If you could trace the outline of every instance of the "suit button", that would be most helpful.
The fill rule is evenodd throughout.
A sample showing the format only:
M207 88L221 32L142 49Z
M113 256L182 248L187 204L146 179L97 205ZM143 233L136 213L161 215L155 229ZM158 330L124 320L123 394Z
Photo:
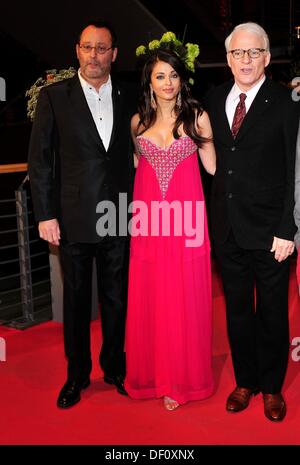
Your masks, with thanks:
M228 169L228 173L230 176L233 172L234 171L230 169L229 171Z
M229 199L232 199L233 195L232 193L229 193L228 196Z
M231 151L235 151L236 149L236 147L234 145L232 148L231 146Z

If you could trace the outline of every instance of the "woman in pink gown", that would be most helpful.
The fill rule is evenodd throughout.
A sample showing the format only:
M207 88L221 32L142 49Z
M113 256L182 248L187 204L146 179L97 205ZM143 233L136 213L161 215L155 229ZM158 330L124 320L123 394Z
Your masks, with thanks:
M159 398L163 396L165 408L172 410L188 401L202 399L211 395L214 389L211 364L212 308L210 250L205 206L198 161L198 149L204 168L213 175L215 170L215 155L210 124L207 115L190 95L184 63L174 52L158 49L148 59L144 67L142 81L143 96L138 113L132 118L132 129L138 162L135 180L131 240L126 340L126 358L127 372L124 387L133 399Z

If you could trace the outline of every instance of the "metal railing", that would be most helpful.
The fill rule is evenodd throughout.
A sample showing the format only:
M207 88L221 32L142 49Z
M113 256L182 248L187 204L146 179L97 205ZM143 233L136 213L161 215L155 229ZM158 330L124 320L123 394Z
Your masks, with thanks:
M50 277L49 264L49 251L46 243L39 239L37 229L33 219L28 176L26 175L12 197L0 199L0 324L22 329L52 318ZM0 173L14 173L28 170L26 163L17 165L0 165Z

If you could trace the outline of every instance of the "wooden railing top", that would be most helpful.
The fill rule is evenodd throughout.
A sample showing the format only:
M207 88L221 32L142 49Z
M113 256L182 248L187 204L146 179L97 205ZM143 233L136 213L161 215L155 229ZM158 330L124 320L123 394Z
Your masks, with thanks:
M16 164L10 164L0 165L0 174L10 173L23 172L27 172L28 168L28 164L26 163L20 163Z

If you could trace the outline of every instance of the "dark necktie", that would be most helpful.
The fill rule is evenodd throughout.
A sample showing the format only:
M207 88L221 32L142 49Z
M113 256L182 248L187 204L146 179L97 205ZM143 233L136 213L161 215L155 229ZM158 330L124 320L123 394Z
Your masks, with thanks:
M239 96L240 100L238 104L237 105L235 112L231 129L232 134L234 138L237 136L239 130L246 113L245 98L246 100L247 95L243 93L242 92Z

